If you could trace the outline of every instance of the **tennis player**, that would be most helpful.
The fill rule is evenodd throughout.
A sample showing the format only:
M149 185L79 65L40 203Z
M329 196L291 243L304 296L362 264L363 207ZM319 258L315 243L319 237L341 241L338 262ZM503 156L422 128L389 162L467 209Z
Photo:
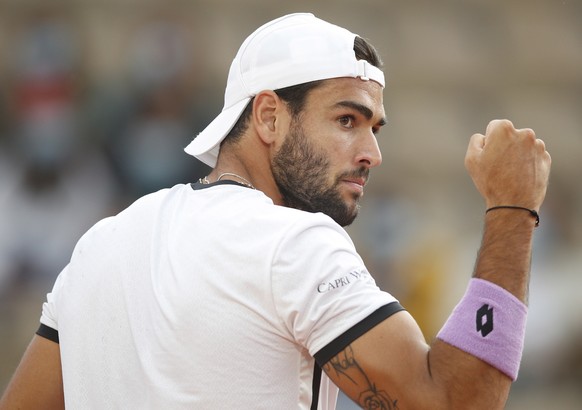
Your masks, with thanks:
M2 400L0 408L143 409L335 409L338 388L364 409L503 409L513 380L517 378L523 347L532 240L546 190L551 161L543 143L531 129L518 129L508 120L493 120L484 132L470 137L465 164L484 202L484 234L472 278L468 277L467 290L433 342L427 344L416 322L392 294L379 289L344 229L357 215L370 170L382 162L376 136L386 121L382 98L385 80L378 54L368 42L349 31L308 14L292 14L264 24L245 40L230 66L223 110L185 149L189 153L212 167L210 174L196 182L178 185L143 197L117 215L98 222L78 241L69 263L60 274L42 309L41 323Z

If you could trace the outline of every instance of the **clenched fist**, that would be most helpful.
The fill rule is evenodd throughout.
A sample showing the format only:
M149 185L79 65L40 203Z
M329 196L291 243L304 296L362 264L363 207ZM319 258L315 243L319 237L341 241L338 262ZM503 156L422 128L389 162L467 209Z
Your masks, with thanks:
M471 138L465 159L465 165L471 176L476 187L485 200L487 208L498 206L519 206L538 211L545 197L551 165L551 158L542 139L537 139L533 129L516 129L509 120L495 120L490 122L484 135L475 133Z

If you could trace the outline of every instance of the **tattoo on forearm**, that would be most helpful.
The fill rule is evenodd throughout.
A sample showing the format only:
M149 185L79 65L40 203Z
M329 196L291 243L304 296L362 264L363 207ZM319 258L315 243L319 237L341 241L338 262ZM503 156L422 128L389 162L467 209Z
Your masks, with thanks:
M323 368L326 373L333 374L338 378L345 377L354 384L359 387L359 396L357 400L358 404L364 409L393 410L398 410L398 401L391 398L387 392L378 389L359 365L355 358L353 350L349 345L345 350L330 360Z

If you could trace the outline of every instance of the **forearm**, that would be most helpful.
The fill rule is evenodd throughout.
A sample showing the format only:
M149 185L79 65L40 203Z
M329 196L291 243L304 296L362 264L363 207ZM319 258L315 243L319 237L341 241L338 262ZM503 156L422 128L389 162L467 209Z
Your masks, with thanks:
M525 303L527 299L533 235L535 220L528 212L522 210L500 209L486 215L483 239L475 267L474 277L491 282L505 289L518 299ZM429 357L429 365L435 382L449 392L450 408L503 408L513 380L498 369L473 355L451 345L462 346L464 342L457 344L450 341L455 340L454 327L448 329L444 338L450 344L438 339L433 343ZM479 356L484 350L491 349L484 357L505 366L508 362L501 353L510 355L517 367L521 356L521 349L518 342L523 340L522 332L526 314L514 314L509 308L505 313L497 309L495 313L495 330L499 331L504 326L511 332L515 332L515 343L509 342L500 347L505 350L494 355L499 340L489 335L479 334L479 329L475 327L475 316L470 316L469 322L475 335L474 340L485 345L469 345ZM461 312L467 312L468 304L462 304L460 308ZM514 304L525 311L520 302L515 300ZM513 344L515 352L507 352ZM471 315L476 314L470 309ZM465 339L466 334L460 334Z
M512 383L511 379L493 367L475 357L440 340L436 339L432 344L428 357L433 391L437 392L441 400L438 405L433 406L432 409L453 410L503 410L507 401ZM427 402L431 402L429 397Z
M483 279L494 283L506 289L523 302L527 304L533 237L535 226L535 221L529 213L523 210L499 209L487 214L481 247L475 266L474 277Z

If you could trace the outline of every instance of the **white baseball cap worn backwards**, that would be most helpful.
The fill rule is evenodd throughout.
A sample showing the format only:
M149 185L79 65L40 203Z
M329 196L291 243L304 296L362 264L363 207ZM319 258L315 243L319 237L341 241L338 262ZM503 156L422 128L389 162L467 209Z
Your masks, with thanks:
M334 78L349 77L375 81L384 87L385 83L383 71L364 60L356 60L354 49L355 34L345 29L317 18L311 13L297 13L284 16L267 23L260 27L243 42L231 65L226 86L224 107L219 115L185 148L185 152L194 156L211 167L215 166L221 142L233 127L253 96L264 90L275 90L314 81Z

